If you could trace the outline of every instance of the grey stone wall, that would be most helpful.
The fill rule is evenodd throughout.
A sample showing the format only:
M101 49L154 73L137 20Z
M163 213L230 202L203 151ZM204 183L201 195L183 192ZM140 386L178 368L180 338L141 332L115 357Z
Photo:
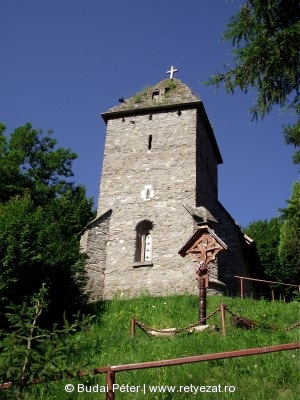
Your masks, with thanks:
M85 230L81 238L81 248L87 255L86 267L88 278L86 289L86 291L91 301L96 301L102 299L104 295L105 274L107 258L107 243L109 236L109 224L112 211L109 210L91 222Z
M196 147L196 157L195 161L197 170L196 181L196 205L206 207L213 215L217 206L218 192L218 160L210 139L210 137L203 120L198 111L197 116L197 124Z

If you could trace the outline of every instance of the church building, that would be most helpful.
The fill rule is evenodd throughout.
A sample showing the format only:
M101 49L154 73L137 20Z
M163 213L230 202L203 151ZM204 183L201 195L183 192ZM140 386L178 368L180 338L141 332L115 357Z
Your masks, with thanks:
M255 247L251 239L243 234L234 220L218 200L218 165L222 163L221 153L202 101L181 81L173 77L173 66L169 72L170 77L138 93L129 99L120 99L119 104L101 115L107 127L97 217L87 225L82 234L81 244L88 257L86 265L88 276L87 291L91 301L111 298L115 295L136 296L143 292L155 295L164 295L176 293L196 293L195 265L192 259L179 254L180 250L199 227L205 226L227 246L227 250L220 252L217 258L209 263L209 276L208 293L224 293L237 294L239 281L233 276L259 277L256 265ZM254 290L249 286L248 291Z

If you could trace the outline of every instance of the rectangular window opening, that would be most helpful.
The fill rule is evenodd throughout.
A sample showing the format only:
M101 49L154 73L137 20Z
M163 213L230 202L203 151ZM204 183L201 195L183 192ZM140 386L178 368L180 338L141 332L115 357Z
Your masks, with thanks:
M160 93L158 89L155 89L152 93L152 100L158 100L159 96L159 92Z

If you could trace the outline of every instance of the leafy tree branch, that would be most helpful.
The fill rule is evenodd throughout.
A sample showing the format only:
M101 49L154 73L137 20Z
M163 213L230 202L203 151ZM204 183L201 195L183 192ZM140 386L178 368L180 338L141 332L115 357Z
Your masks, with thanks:
M244 93L253 88L257 91L256 103L249 108L253 119L263 118L276 106L286 110L290 110L299 121L295 124L284 127L284 136L287 144L292 144L298 149L300 140L299 117L300 113L299 102L300 88L299 84L300 68L299 50L300 36L300 18L299 4L297 0L246 0L237 13L231 18L223 35L225 41L231 42L233 60L232 65L224 67L224 72L219 72L212 74L206 84L218 87L223 84L228 93L234 93L237 88ZM294 163L299 163L299 150L293 158Z

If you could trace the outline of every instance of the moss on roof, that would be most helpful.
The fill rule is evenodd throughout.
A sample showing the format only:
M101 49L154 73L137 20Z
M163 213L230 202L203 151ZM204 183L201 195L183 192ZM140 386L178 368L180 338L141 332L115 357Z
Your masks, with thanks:
M108 110L107 113L120 112L128 110L137 110L141 109L162 106L180 104L184 103L199 102L199 98L195 96L189 88L178 79L166 79L151 87L145 88L128 99L125 99L123 103Z

